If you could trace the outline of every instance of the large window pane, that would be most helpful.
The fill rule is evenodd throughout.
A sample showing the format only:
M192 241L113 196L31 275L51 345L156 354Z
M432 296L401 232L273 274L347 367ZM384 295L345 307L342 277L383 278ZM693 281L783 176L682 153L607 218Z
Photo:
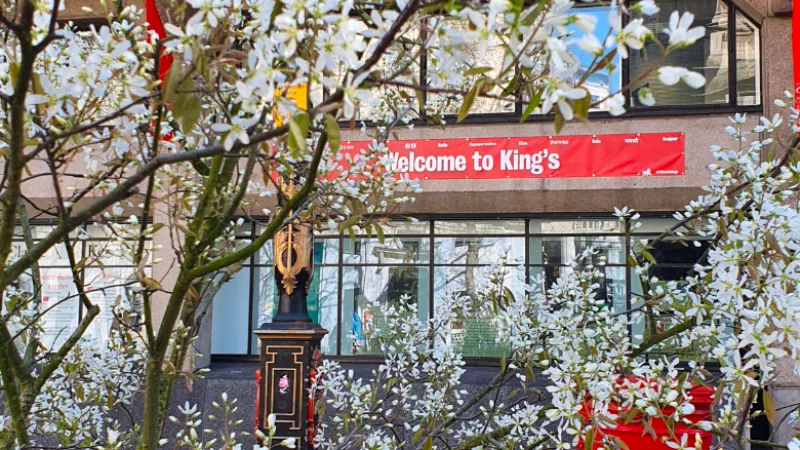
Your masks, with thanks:
M402 221L398 220L379 225L383 231L384 235L427 235L430 231L430 222L426 221L412 221L408 220ZM362 228L356 228L355 231L357 235L367 235L368 233ZM376 236L376 231L373 229L371 233L371 237Z
M543 236L541 237L531 237L529 241L530 249L530 264L570 265L585 249L593 248L597 254L593 258L593 264L625 264L625 249L623 237L619 236Z
M502 337L498 335L496 319L489 305L482 302L481 292L485 292L490 286L489 279L493 275L491 267L465 266L467 267L435 267L434 288L435 305L437 312L442 306L442 300L449 295L461 295L470 297L475 301L476 305L475 311L464 318L462 322L455 324L460 330L455 333L456 344L466 357L497 357L509 347L502 341ZM503 287L508 287L517 298L525 295L524 278L524 270L516 267L506 267L501 277ZM485 308L477 308L481 305Z
M736 12L736 53L737 63L736 67L738 100L738 105L761 105L761 95L760 91L761 81L760 40L758 28L740 12Z
M491 264L503 262L509 264L523 264L525 259L524 238L483 237L475 236L469 237L436 238L434 242L436 264Z
M314 323L320 323L328 332L321 342L321 350L323 354L336 354L336 339L338 330L337 321L338 271L337 267L315 267L313 276L308 291L307 303L309 314ZM277 310L278 302L278 294L271 267L254 267L257 283L254 287L253 315L250 329L255 330L265 323L271 322ZM258 356L260 350L260 342L255 334L251 334L251 353Z
M609 266L605 267L598 267L599 276L594 280L599 286L596 292L596 298L603 299L617 311L622 311L626 309L627 305L625 267L620 267ZM530 277L532 286L546 293L557 281L559 278L571 276L573 269L568 266L548 266L544 267L530 267Z
M620 90L622 86L621 79L622 56L617 54L614 59L615 70L610 73L606 70L598 70L587 77L582 86L589 91L592 103L597 102ZM611 29L608 6L577 7L573 12L590 16L596 20L595 28L593 33L599 41L603 42ZM575 83L584 76L592 64L594 56L580 49L577 43L578 39L573 39L573 43L569 47L572 53L578 57L580 69L574 76ZM575 24L567 25L567 32L574 36L579 37L584 34Z
M247 354L247 346L250 328L248 325L250 281L250 271L246 268L235 273L230 281L224 284L217 293L212 303L212 335L211 352L215 354Z
M662 31L669 28L670 16L673 11L691 11L695 16L693 26L706 26L706 35L691 46L671 53L661 65L685 67L704 75L707 81L706 85L699 89L693 89L682 82L668 87L659 82L655 72L642 80L638 80L653 64L660 53L659 46L655 42L648 43L643 51L633 51L630 60L631 68L630 72L632 81L639 81L633 86L634 90L647 86L651 89L657 105L708 104L725 104L729 102L728 63L728 8L722 0L656 0L661 12L645 18L645 24L665 46L670 38ZM634 102L639 102L634 92ZM651 60L645 59L648 54Z
M278 303L278 296L277 285L274 276L274 269L270 266L264 267L253 267L254 274L253 297L254 306L253 309L253 325L255 329L266 323L271 323L277 309Z
M541 234L590 234L613 233L620 233L624 232L624 227L622 222L616 219L608 218L610 219L576 219L578 220L541 219L531 220L529 226L529 230L532 235Z
M383 244L377 239L358 239L354 241L348 238L344 240L343 258L345 264L398 264L425 263L429 261L429 238L413 238L385 237Z
M376 337L376 330L386 330L386 317L382 316L380 310L370 307L370 302L377 302L383 305L392 303L400 304L402 298L407 296L409 304L417 304L419 318L426 321L429 316L429 270L425 267L395 266L379 267L347 267L343 268L342 315L341 333L342 344L341 349L343 355L367 354L380 354L380 349Z
M464 21L447 19L442 20L434 19L431 24L435 29L436 36L433 46L429 50L427 73L427 84L434 89L454 89L466 92L476 78L468 77L463 85L454 85L453 74L475 68L487 67L491 69L484 76L493 79L500 77L505 61L505 50L500 39L490 43L477 40L477 33L468 29ZM461 105L461 97L453 94L440 94L432 92L427 95L427 108L429 112L449 114L456 114ZM514 113L515 102L480 97L475 99L470 113ZM503 74L503 80L507 82L514 76L514 68L512 67ZM452 57L453 47L461 55L467 56L461 61ZM501 97L503 88L495 87L489 93Z
M490 220L468 221L440 221L438 220L434 222L434 233L438 235L502 235L517 234L522 235L525 231L525 223L521 220Z
M309 289L308 302L309 313L315 323L318 323L329 332L323 339L321 343L321 352L328 355L336 353L336 343L339 332L337 311L338 311L338 267L316 267Z

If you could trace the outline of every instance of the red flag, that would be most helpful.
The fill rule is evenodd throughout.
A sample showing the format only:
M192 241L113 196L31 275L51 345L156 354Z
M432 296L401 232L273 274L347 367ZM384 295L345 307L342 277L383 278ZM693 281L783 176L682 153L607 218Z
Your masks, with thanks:
M795 97L795 108L800 110L800 0L793 0L792 23L792 43L793 55L794 77L795 89L794 93Z
M166 33L164 25L157 8L155 0L146 0L145 6L146 14L146 19L148 23L148 29L154 31L159 38L162 39L166 37ZM160 56L159 73L159 78L163 80L173 61L172 55L163 55L163 50Z

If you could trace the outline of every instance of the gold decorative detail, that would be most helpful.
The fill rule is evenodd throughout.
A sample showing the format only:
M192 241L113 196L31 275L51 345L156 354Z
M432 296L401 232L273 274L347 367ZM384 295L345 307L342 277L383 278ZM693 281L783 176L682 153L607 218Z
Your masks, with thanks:
M313 234L311 226L292 222L275 235L274 258L276 270L282 275L282 284L287 294L291 295L297 286L297 276L303 269L307 270L310 278L313 274L311 251L313 247ZM279 185L282 192L286 197L294 196L295 190L294 183L290 181L288 183L281 178Z

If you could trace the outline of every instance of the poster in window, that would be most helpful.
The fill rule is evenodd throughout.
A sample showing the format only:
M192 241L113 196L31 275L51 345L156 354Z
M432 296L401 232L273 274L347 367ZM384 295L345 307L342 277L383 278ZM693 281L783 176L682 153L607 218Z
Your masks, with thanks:
M71 270L64 268L41 268L42 298L41 310L46 311L40 321L44 330L42 334L42 344L50 351L58 349L76 328L78 321L78 307L77 288L73 281Z

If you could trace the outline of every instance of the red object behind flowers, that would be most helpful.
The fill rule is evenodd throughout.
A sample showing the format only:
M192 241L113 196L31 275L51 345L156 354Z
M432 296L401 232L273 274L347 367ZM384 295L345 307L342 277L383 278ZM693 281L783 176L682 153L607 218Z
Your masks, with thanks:
M670 447L664 440L675 442L664 420L657 418L650 419L650 426L655 434L655 438L649 433L645 433L645 426L640 415L634 417L628 423L624 423L627 413L626 409L621 409L617 403L611 403L608 411L619 415L619 421L615 428L607 428L603 427L594 430L594 450L602 449L603 437L618 438L631 450L647 449L652 450L674 450L676 447ZM713 400L715 390L710 387L697 385L688 391L692 398L689 402L695 407L693 413L683 416L694 424L710 419ZM682 446L686 448L694 448L698 436L702 439L702 450L710 450L713 436L710 432L702 429L695 425L688 425L684 423L676 423L674 427L674 435ZM587 419L591 413L591 402L587 400L581 414ZM666 417L674 413L674 407L663 407L662 412ZM577 448L585 448L582 441ZM686 441L682 442L683 434L687 436Z

